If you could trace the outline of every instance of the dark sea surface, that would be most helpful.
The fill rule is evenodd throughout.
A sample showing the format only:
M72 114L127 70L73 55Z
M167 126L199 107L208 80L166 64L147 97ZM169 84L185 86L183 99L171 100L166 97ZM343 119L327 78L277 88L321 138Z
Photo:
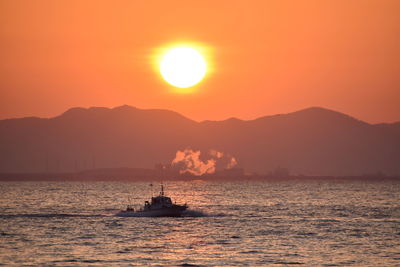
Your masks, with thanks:
M319 182L315 181L297 182L196 182L165 182L166 193L179 203L188 203L190 210L183 218L116 217L116 213L127 205L129 196L134 203L142 203L153 194L149 183L109 182L0 182L0 264L7 266L39 265L44 266L271 266L400 266L400 182ZM158 191L158 183L154 183L154 192Z

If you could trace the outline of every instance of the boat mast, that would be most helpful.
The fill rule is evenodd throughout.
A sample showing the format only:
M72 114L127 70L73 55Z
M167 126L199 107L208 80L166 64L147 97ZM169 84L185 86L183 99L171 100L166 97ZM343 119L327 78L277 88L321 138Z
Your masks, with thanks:
M164 196L164 192L163 181L165 178L165 170L166 168L163 164L162 166L162 170L161 185L161 189L160 196Z

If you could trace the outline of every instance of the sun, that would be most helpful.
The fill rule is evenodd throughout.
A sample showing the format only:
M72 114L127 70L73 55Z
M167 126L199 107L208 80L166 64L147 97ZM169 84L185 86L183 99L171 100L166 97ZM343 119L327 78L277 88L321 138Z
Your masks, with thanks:
M199 51L194 48L186 46L181 46L169 49L163 56L160 62L159 67L160 72L164 80L170 84L176 87L181 88L186 88L194 86L198 83L204 78L207 71L207 65L205 59Z

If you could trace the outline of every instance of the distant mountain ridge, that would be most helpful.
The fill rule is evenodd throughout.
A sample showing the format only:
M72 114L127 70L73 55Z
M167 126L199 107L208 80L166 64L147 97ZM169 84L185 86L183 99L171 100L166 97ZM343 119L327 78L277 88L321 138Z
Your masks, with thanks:
M391 175L400 175L400 122L372 125L338 112L318 107L309 108L292 113L261 117L253 120L243 120L232 118L221 121L210 121L196 122L173 111L156 109L145 110L125 105L113 108L96 107L88 108L71 108L59 116L52 118L38 118L32 117L0 120L0 172L67 172L94 168L135 167L151 168L158 162L168 163L172 161L177 150L188 147L201 150L203 154L212 149L228 153L236 157L240 165L248 172L267 173L279 167L288 168L292 173L310 175L357 175L381 172Z

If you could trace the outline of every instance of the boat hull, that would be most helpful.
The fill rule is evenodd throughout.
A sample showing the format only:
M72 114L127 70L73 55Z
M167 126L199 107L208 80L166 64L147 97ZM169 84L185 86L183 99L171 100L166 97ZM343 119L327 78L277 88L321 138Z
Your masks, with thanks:
M116 216L125 217L180 217L186 209L186 207L184 206L180 206L178 207L170 207L166 208L154 209L139 211L122 211L116 214Z

